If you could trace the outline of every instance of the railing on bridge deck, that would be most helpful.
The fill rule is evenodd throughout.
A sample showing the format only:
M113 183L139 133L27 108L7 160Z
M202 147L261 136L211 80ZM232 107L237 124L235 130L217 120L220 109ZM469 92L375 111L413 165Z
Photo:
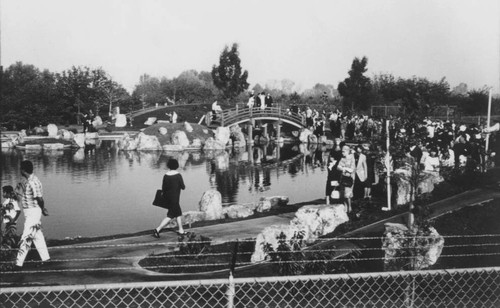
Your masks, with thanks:
M262 119L266 119L283 120L294 123L298 125L304 126L305 122L304 118L299 114L288 111L281 108L281 106L277 107L267 107L264 109L256 108L241 108L237 106L236 108L228 109L219 114L217 118L220 122L221 126L227 126L232 124L239 123L253 119L261 118Z

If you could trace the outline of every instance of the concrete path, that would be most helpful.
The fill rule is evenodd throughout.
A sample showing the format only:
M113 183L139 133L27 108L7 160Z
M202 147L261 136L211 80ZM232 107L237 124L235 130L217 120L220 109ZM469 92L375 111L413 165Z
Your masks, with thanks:
M217 278L212 275L208 276L192 275L168 275L149 271L137 266L137 262L152 253L156 254L173 250L176 246L178 235L174 232L161 232L161 238L157 239L150 235L135 236L119 239L64 246L50 247L51 261L38 268L33 267L33 264L18 272L2 272L0 279L0 287L15 286L71 285L105 284L125 282L196 279L205 278ZM262 229L270 225L288 224L293 217L294 212L280 215L196 228L186 230L211 238L214 241L229 241L242 240L256 237ZM491 201L496 202L500 201L500 189L476 189L432 204L433 213L431 217L437 217L449 212L457 210L463 207ZM407 214L400 214L384 220L345 234L346 238L382 231L385 222L396 222L405 223ZM334 244L338 247L353 248L353 243L346 241L338 241Z

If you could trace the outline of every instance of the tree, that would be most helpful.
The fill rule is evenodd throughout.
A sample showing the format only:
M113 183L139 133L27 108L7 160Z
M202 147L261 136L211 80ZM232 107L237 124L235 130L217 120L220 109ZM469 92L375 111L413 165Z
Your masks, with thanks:
M344 98L344 102L349 105L350 104L352 110L358 109L363 110L367 110L369 107L369 100L371 89L371 82L369 78L363 75L367 70L368 59L364 56L361 60L357 57L352 61L351 69L348 73L349 77L342 82L339 83L338 88L339 94Z
M223 94L224 98L229 99L234 98L247 89L249 85L247 81L248 73L246 70L242 72L238 50L238 46L235 42L230 49L226 46L220 55L219 66L214 65L212 69L212 76L214 84Z
M12 129L29 128L34 126L51 122L57 122L59 117L58 108L56 107L57 99L55 95L55 81L54 74L46 70L42 72L32 65L23 64L22 62L17 62L6 69L3 76L2 93L2 111L0 114L0 121L3 125Z

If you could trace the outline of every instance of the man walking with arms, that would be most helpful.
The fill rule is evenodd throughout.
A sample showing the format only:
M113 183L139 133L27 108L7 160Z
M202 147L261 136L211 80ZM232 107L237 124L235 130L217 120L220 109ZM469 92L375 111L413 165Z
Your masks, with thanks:
M28 253L31 247L32 243L34 243L42 262L49 260L50 258L43 233L41 227L41 215L48 216L48 212L44 205L42 184L36 175L33 174L33 165L31 161L26 160L21 162L21 168L22 179L15 189L19 200L22 206L25 217L24 229L22 234L16 261L16 265L17 269L21 268Z

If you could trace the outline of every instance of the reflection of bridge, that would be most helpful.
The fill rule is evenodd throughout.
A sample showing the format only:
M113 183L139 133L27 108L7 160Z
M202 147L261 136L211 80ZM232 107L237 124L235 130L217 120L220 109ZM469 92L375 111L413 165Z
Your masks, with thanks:
M234 108L225 110L217 114L217 118L215 121L219 122L221 126L229 126L246 122L253 122L256 120L269 120L273 121L284 122L300 128L304 127L304 119L298 114L290 112L279 107L268 107L263 110L259 108L239 108Z

